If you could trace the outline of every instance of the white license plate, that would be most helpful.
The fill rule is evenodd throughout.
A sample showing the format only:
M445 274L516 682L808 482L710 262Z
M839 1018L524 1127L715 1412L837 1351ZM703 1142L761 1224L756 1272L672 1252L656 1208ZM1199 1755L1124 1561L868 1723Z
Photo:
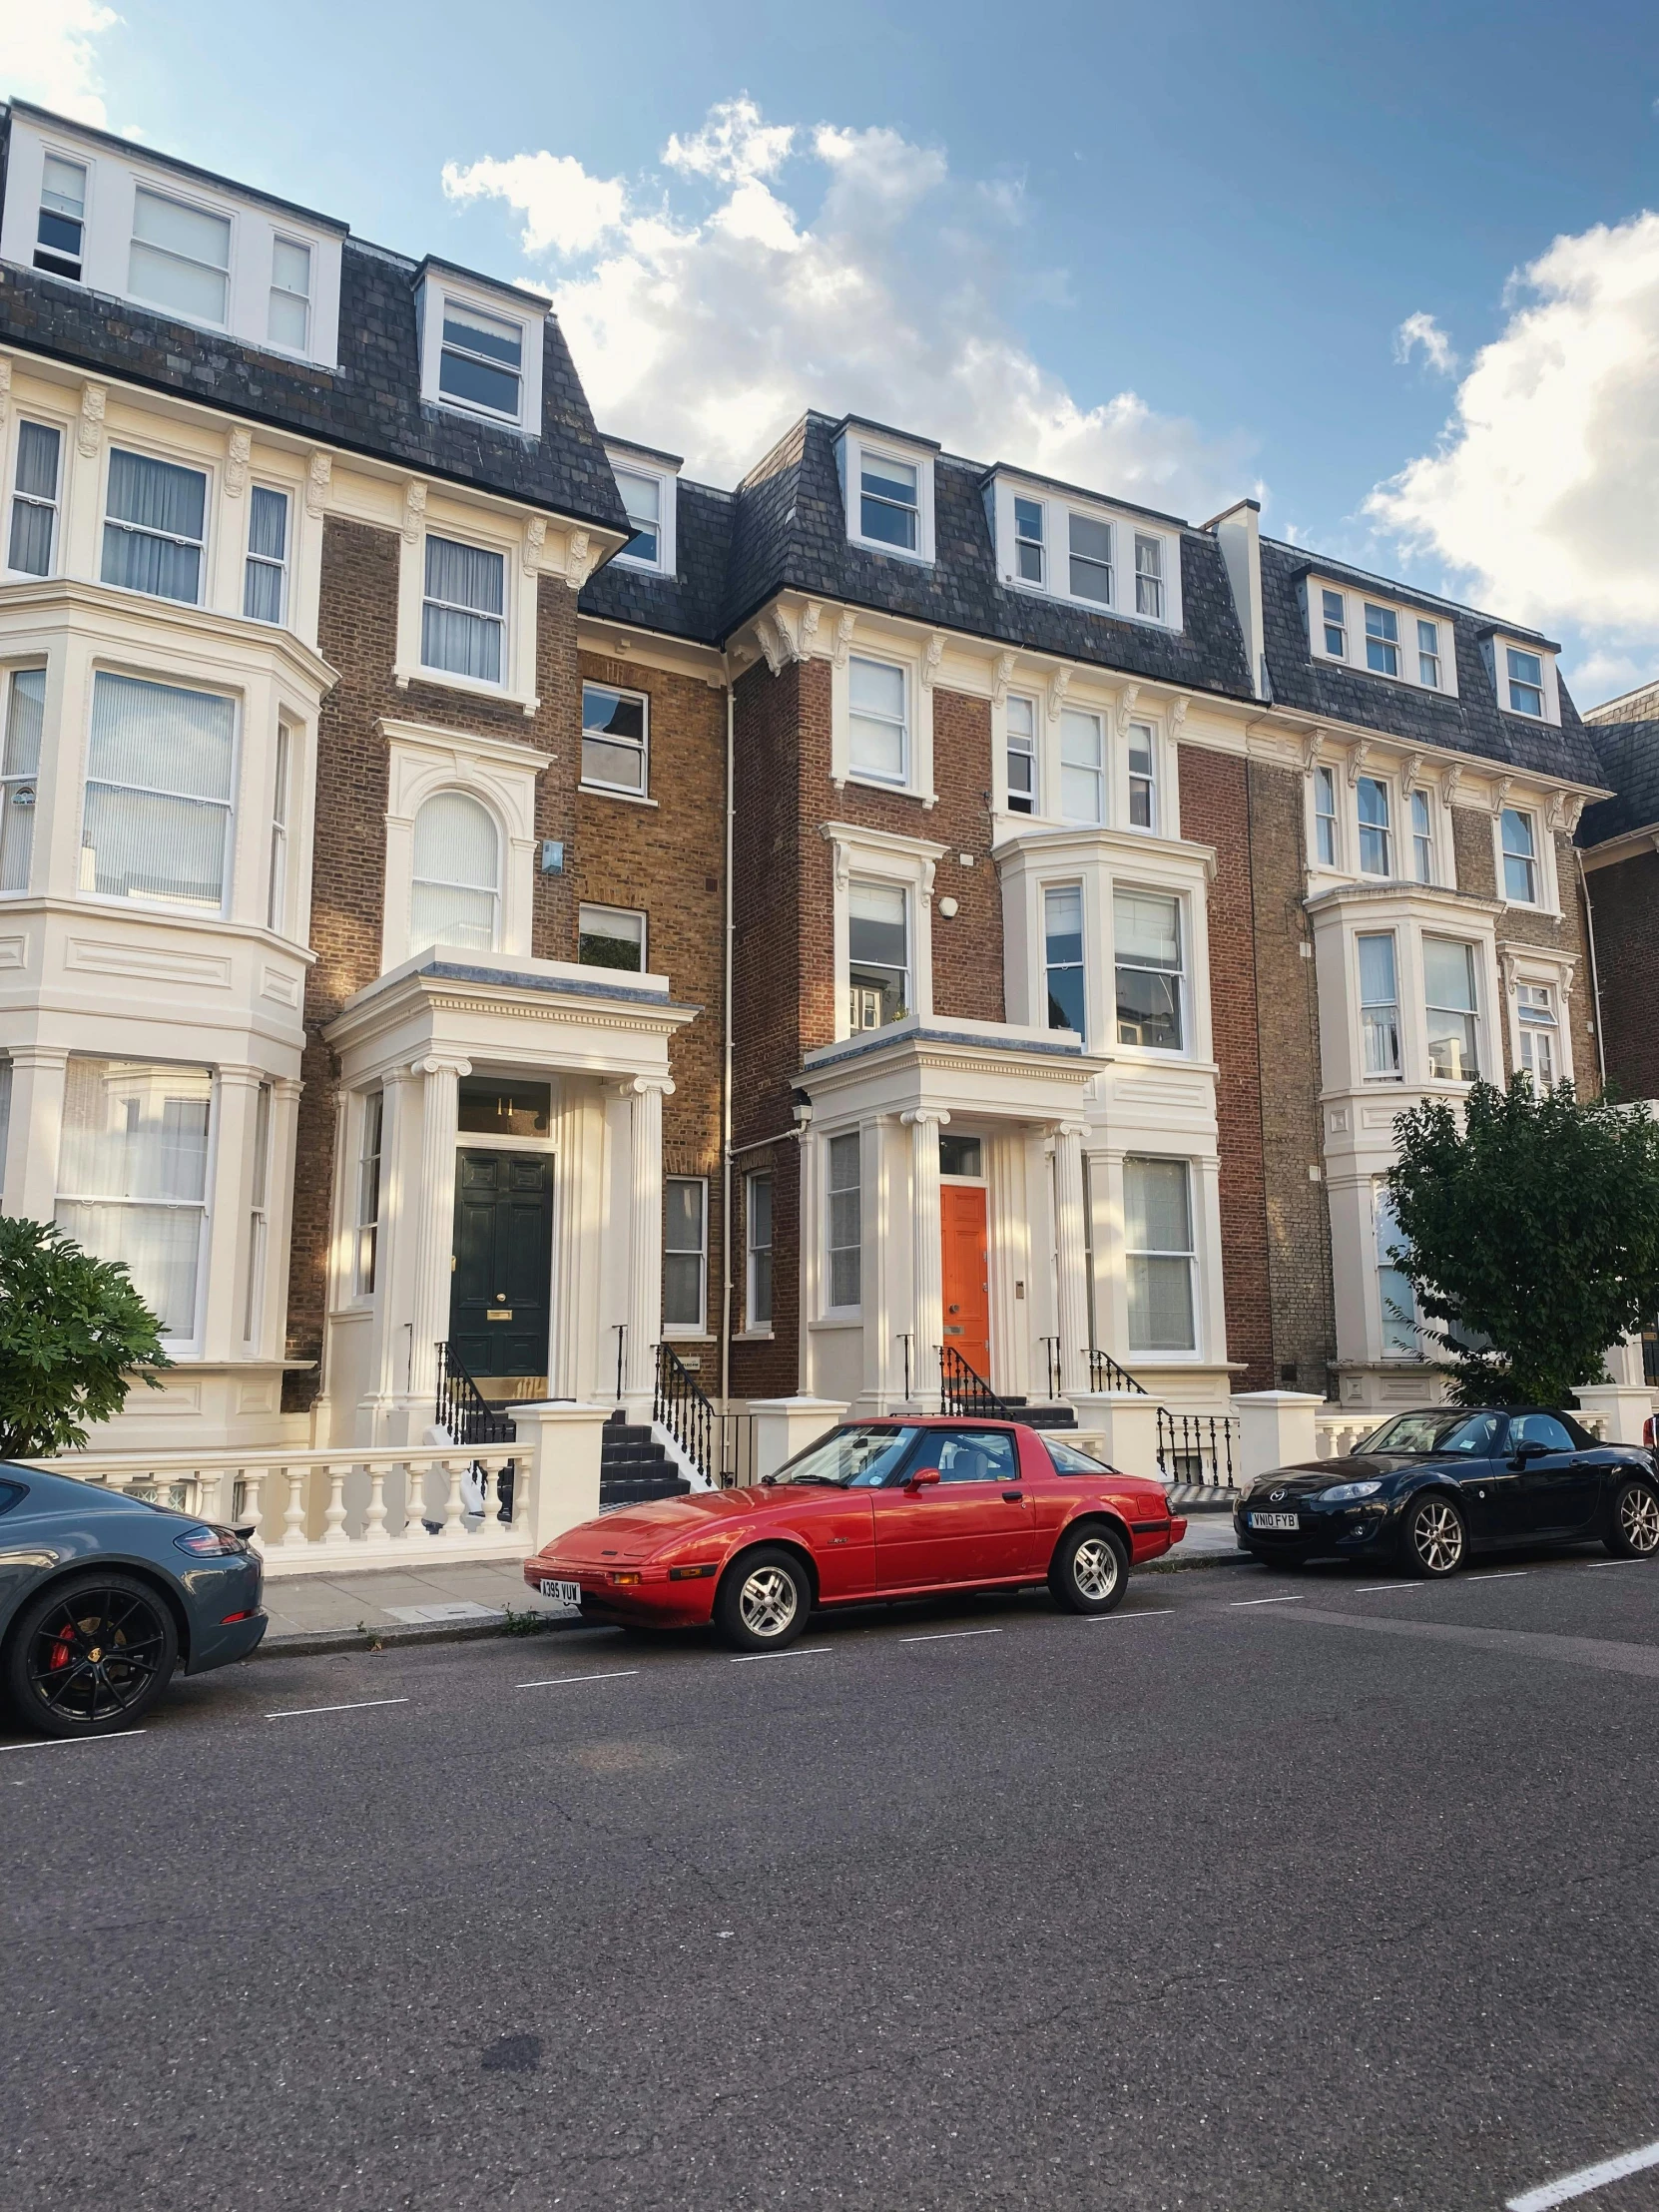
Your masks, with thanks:
M1297 1513L1269 1512L1253 1511L1247 1515L1249 1524L1252 1528L1270 1531L1297 1531L1300 1525Z
M571 1609L580 1609L582 1592L578 1582L544 1579L538 1584L541 1595L559 1605Z

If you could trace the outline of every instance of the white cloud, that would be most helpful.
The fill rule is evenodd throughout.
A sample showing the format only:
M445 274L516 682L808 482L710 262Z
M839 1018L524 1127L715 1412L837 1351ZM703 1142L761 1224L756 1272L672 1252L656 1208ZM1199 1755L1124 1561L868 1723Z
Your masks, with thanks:
M107 125L107 112L100 82L95 40L120 20L115 11L96 0L0 0L0 58L7 92L94 126Z
M1447 336L1437 325L1432 314L1419 310L1407 316L1398 327L1394 340L1394 359L1401 363L1409 362L1416 348L1420 345L1428 367L1436 373L1450 374L1459 366L1459 359Z
M692 472L729 484L763 456L772 440L808 406L872 413L983 459L1003 458L1178 511L1206 514L1246 489L1247 440L1209 438L1192 422L1158 413L1131 390L1083 399L1035 359L1012 327L1013 303L1030 297L1030 270L1007 259L1010 225L1004 196L955 179L944 154L884 129L769 126L748 96L717 105L698 132L668 141L668 184L593 180L571 158L542 153L445 169L445 188L455 199L499 198L523 216L526 254L566 258L553 286L562 324L602 427L685 453Z
M1470 583L1483 602L1524 621L1580 629L1592 658L1579 682L1586 696L1627 669L1652 666L1659 649L1659 215L1645 212L1625 223L1561 238L1511 281L1511 315L1500 335L1477 354L1457 391L1454 412L1436 450L1417 458L1371 495L1367 510L1412 552L1432 555Z

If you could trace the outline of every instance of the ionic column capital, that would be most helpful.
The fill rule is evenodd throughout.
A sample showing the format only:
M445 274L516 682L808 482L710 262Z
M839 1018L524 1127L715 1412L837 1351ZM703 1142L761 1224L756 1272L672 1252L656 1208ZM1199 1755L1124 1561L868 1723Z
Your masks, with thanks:
M458 1079L472 1074L472 1064L470 1059L458 1054L432 1053L410 1062L409 1073L416 1076L452 1075Z

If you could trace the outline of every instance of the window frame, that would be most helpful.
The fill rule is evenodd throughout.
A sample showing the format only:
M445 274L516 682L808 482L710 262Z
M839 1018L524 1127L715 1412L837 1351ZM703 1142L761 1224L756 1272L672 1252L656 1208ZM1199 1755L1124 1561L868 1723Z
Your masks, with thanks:
M824 1144L824 1247L825 1257L822 1304L825 1317L853 1318L862 1315L862 1186L863 1152L859 1128L825 1135ZM850 1242L835 1244L835 1199L850 1199L856 1234ZM837 1254L849 1254L854 1294L850 1300L835 1301L835 1261ZM842 1161L849 1157L854 1167L851 1182L835 1183L837 1147ZM850 1155L843 1149L850 1144Z
M1565 1079L1561 1038L1566 1023L1556 1008L1557 985L1531 978L1518 978L1515 985L1516 1071L1528 1073L1536 1090L1545 1095ZM1540 1044L1546 1047L1551 1070L1541 1082L1527 1047ZM1543 1003L1542 1010L1528 1008L1528 993L1538 994Z
M1440 698L1456 699L1455 620L1451 610L1427 611L1405 599L1394 599L1386 582L1339 582L1312 568L1302 582L1302 609L1311 660ZM1421 648L1416 624L1432 625L1440 642L1436 650L1437 682L1425 681L1419 659ZM1371 645L1389 647L1395 659L1392 669L1372 665ZM1392 621L1393 636L1370 630L1369 616L1374 613ZM1333 601L1341 614L1332 613Z
M34 233L31 242L31 268L64 281L84 285L87 239L92 182L92 164L77 153L62 151L48 142L42 145L41 185L36 197ZM80 170L84 182L79 218L66 217L54 209L60 220L77 222L80 230L79 252L72 255L46 245L40 238L41 221L49 212L46 207L46 163L50 160ZM73 276L66 269L50 266L51 261L76 262ZM46 265L40 258L43 253L50 258Z
M287 915L288 830L291 809L291 782L294 756L297 750L297 734L292 724L278 716L274 746L273 779L266 928L279 935Z
M416 644L418 672L422 680L461 684L490 695L510 692L513 669L512 658L513 562L506 548L448 534L448 529L428 528L420 536ZM432 598L428 590L428 547L435 542L498 559L502 565L501 613L497 616L476 608ZM494 623L499 631L499 676L492 680L426 660L426 612L429 607L465 615L481 623Z
M1134 534L1135 614L1142 619L1164 624L1165 580L1163 571L1164 541L1161 536L1137 529ZM1142 569L1142 549L1149 549L1156 557L1156 566L1150 569ZM1150 608L1142 604L1143 585L1151 585L1155 605Z
M50 665L42 662L0 666L0 855L4 850L4 829L10 807L15 805L30 816L27 826L29 850L21 883L8 888L0 881L0 897L27 897L33 876L35 815L38 809L45 740L43 695L41 748L32 772L8 771L6 764L17 681L23 675L40 674L44 693ZM20 794L31 790L33 798L23 803ZM4 1171L4 1162L0 1159L0 1176Z
M917 975L918 953L915 887L906 877L882 874L867 866L853 868L848 876L844 912L844 946L847 974L846 1016L848 1036L876 1034L917 1013ZM861 886L896 893L902 902L905 958L901 964L870 960L855 964L900 973L904 981L901 1011L890 1020L867 1025L854 1020L855 995L861 987L852 980L854 961L851 943L853 893Z
M417 891L423 887L487 894L491 899L491 941L488 947L465 947L474 951L500 952L504 942L507 889L505 877L511 854L511 835L498 811L477 787L449 780L422 792L411 816L406 939L411 953L454 940L418 937L413 916ZM456 796L477 808L487 818L495 838L495 879L493 887L419 875L415 853L421 816L437 801Z
M273 628L287 628L288 623L294 505L292 494L287 486L260 481L249 483L248 527L244 550L243 617ZM257 499L260 494L281 499L283 516L282 553L279 559L253 551L253 534ZM248 602L252 572L256 567L277 573L278 613L274 617L250 613Z
M1203 1321L1199 1274L1199 1224L1194 1185L1193 1161L1186 1156L1131 1152L1124 1157L1123 1256L1124 1265L1125 1341L1134 1356L1143 1361L1196 1361L1201 1355ZM1186 1261L1191 1343L1183 1347L1134 1346L1128 1320L1133 1310L1130 1295L1131 1262L1135 1260ZM1130 1168L1142 1165L1179 1166L1184 1172L1188 1239L1185 1251L1129 1245L1130 1206L1127 1186Z
M1059 819L1069 827L1079 829L1101 829L1110 825L1109 750L1106 716L1102 709L1066 703L1061 707L1056 735L1056 756L1058 763L1060 814ZM1065 745L1068 723L1086 721L1093 723L1098 739L1098 756L1094 766L1066 761ZM1093 776L1097 797L1097 810L1091 817L1078 817L1067 810L1067 776Z
M1045 502L1016 491L1012 500L1014 563L1015 579L1022 584L1041 590L1047 589L1048 570ZM1036 536L1032 536L1028 528L1022 528L1021 508L1031 511L1036 517ZM1032 549L1036 552L1036 574L1028 574L1024 565L1025 554Z
M1128 796L1127 828L1155 835L1161 833L1160 815L1159 730L1151 721L1130 720L1123 729L1124 767ZM1144 734L1147 769L1143 772L1134 767L1136 733ZM1147 819L1144 823L1136 820L1137 788L1145 792Z
M1385 1256L1382 1242L1389 1219L1396 1233L1399 1227L1386 1198L1386 1186L1381 1178L1374 1178L1372 1186L1373 1217L1372 1240L1379 1304L1381 1358L1387 1360L1422 1362L1421 1319L1417 1312L1414 1290L1394 1260ZM1388 1313L1389 1295L1384 1279L1396 1277L1405 1292L1404 1301L1395 1296L1391 1302L1402 1309L1397 1317ZM1389 1343L1389 1331L1409 1334L1410 1344ZM1400 1248L1397 1244L1388 1247L1390 1253L1397 1254ZM1405 1299L1409 1300L1410 1315L1404 1316Z
M62 421L19 410L10 447L9 490L6 523L6 576L18 579L47 580L59 573L65 484L66 426ZM23 453L23 431L28 428L49 432L56 438L57 448L53 493L49 501L22 490L19 483ZM16 533L16 510L19 503L35 511L45 510L50 514L47 566L39 571L17 568L11 565L12 548Z
M1051 1031L1068 1030L1077 1032L1086 1051L1089 1037L1088 1006L1089 973L1085 886L1079 878L1044 882L1040 885L1041 979L1047 1026ZM1078 955L1076 960L1055 961L1049 956L1053 935L1049 920L1050 900L1060 896L1075 897L1078 908ZM1049 977L1056 973L1079 975L1083 997L1083 1019L1079 1022L1054 1020L1055 1002Z
M913 697L912 668L906 661L865 652L847 655L848 690L848 781L888 790L910 790L914 768ZM854 725L858 720L889 723L888 717L871 715L868 710L856 707L851 700L852 672L859 667L890 669L900 677L902 710L897 726L899 735L900 771L895 777L858 764L855 755Z
M236 280L240 211L176 189L170 176L167 190L140 174L134 177L132 214L127 237L126 296L150 312L202 328L227 333L232 331ZM225 285L225 312L218 318L203 315L141 293L133 282L132 254L135 245L165 259L221 276ZM226 226L226 262L222 268L138 237L137 228L139 202L144 197L220 222Z
M1432 886L1436 879L1433 794L1421 786L1413 786L1404 796L1410 824L1409 836L1412 860L1412 880L1421 885Z
M1363 772L1354 779L1355 808L1358 830L1358 846L1359 874L1378 880L1394 880L1394 818L1392 786L1387 778ZM1382 795L1382 819L1381 823L1368 822L1361 810L1361 793L1367 786ZM1367 836L1381 837L1384 864L1381 869L1367 866Z
M504 309L482 306L460 292L444 290L438 316L436 379L438 403L453 411L484 420L520 426L524 420L526 386L525 363L529 332L522 318ZM443 389L444 357L451 354L460 359L475 360L501 374L511 374L517 386L518 402L516 409L508 410ZM516 367L449 338L446 330L451 304L463 314L518 330L519 359Z
M1404 1046L1401 1011L1399 931L1392 926L1374 930L1356 930L1353 937L1356 987L1358 1067L1362 1085L1404 1082ZM1367 999L1363 945L1375 941L1388 943L1392 996L1388 999ZM1369 1064L1368 1038L1371 1033L1367 1013L1385 1011L1391 1014L1392 1068L1373 1069Z
M677 572L677 500L679 477L678 466L670 458L619 443L606 445L606 457L622 498L621 478L625 476L656 484L658 495L657 556L649 560L623 547L612 557L614 563L642 574L658 574L673 578Z
M1418 615L1415 619L1419 687L1439 692L1442 688L1441 675L1443 667L1443 656L1439 642L1440 625L1438 620ZM1425 664L1432 662L1433 675L1424 674ZM1424 644L1424 632L1432 639L1432 644Z
M207 460L186 460L123 437L122 441L111 439L105 449L99 513L97 577L100 588L127 592L137 599L164 604L205 608L211 604L209 587L215 550L214 525L219 485L218 470ZM119 453L199 475L203 481L203 536L199 541L109 515L113 458ZM158 538L176 545L194 545L198 553L198 596L190 600L145 591L141 586L108 582L103 578L104 556L107 534L112 527L129 534Z
M1539 816L1530 808L1504 805L1498 810L1497 832L1499 893L1505 904L1534 909L1542 909L1544 884ZM1524 852L1511 850L1505 838L1510 821L1524 825L1529 844ZM1529 888L1523 896L1510 888L1510 863L1512 859L1525 868Z
M589 692L602 692L617 698L637 702L642 710L642 732L638 746L641 778L638 788L612 783L587 776L585 758L579 757L579 789L637 803L650 803L651 743L651 698L649 693L611 684L603 684L592 678L583 678L582 683L582 726L581 741L584 747L590 734L605 744L634 747L633 739L589 730L586 708Z
M705 1176L664 1176L663 1181L663 1224L664 1302L662 1332L665 1340L704 1339L708 1334L708 1305L710 1238L709 1179ZM698 1317L696 1323L669 1321L667 1317L667 1264L670 1256L682 1259L695 1256L698 1263ZM668 1242L668 1194L676 1186L697 1191L699 1207L699 1242L694 1254L692 1248L671 1248Z
M378 1280L379 1233L384 1192L384 1089L377 1087L358 1094L356 1142L353 1153L353 1230L351 1254L351 1301L362 1305L374 1299Z
M275 228L272 235L272 273L267 301L266 345L278 353L304 359L311 358L312 317L314 312L317 263L316 247L312 241ZM287 299L301 299L304 307L304 337L297 348L275 335L271 327L273 306L278 296ZM282 247L302 251L306 256L307 288L302 295L277 282L277 252Z
M1003 703L1002 719L1004 791L1008 812L1029 818L1040 816L1042 812L1041 740L1042 706L1041 700L1026 693L1010 691ZM1029 751L1016 746L1006 710L1017 702L1030 713ZM1016 755L1030 763L1030 785L1023 804L1017 802L1010 767Z
M847 542L860 548L899 561L931 566L934 559L934 463L937 447L850 421L842 426L836 438L836 456ZM877 462L886 461L916 471L916 545L913 549L864 535L862 527L862 475L865 456Z
M776 1247L776 1178L773 1169L750 1170L745 1178L744 1207L745 1263L744 1296L745 1335L773 1335L776 1303L776 1280L774 1262ZM768 1192L766 1238L764 1245L757 1241L755 1192L763 1184ZM758 1261L764 1257L766 1265L766 1314L759 1313L757 1294Z
M1333 763L1315 762L1311 770L1310 785L1314 830L1313 846L1316 866L1337 870L1342 866L1344 840L1342 832L1341 811L1339 807L1337 769ZM1330 810L1322 810L1319 803L1322 791L1330 795ZM1329 839L1322 833L1328 826ZM1328 841L1330 848L1328 853L1324 848Z
M1366 598L1363 602L1365 624L1366 666L1368 673L1382 675L1397 681L1401 676L1398 614L1395 608Z
M246 1348L257 1348L263 1335L270 1224L271 1165L275 1130L275 1084L268 1078L257 1085L251 1148L252 1172L248 1208L248 1250L246 1258L245 1299L243 1343Z
M592 966L600 971L620 974L648 972L648 944L649 922L646 909L626 909L598 902L578 901L578 964ZM589 917L602 917L637 922L639 926L639 963L637 969L627 969L610 963L584 960L581 950L582 939L606 934L586 926ZM616 934L610 941L621 943L631 940Z
M1192 976L1192 930L1189 899L1185 893L1161 884L1148 884L1116 877L1111 881L1111 1025L1114 1053L1149 1054L1164 1062L1192 1056L1195 1027ZM1143 962L1126 961L1119 955L1116 902L1119 895L1167 900L1175 911L1179 960L1175 968L1150 967ZM1131 972L1159 976L1174 983L1174 1006L1179 1038L1175 1045L1152 1045L1123 1039L1119 1014L1118 975L1126 968Z
M1540 652L1504 642L1504 683L1506 695L1506 711L1533 721L1545 721L1544 655ZM1517 675L1515 665L1516 661L1525 661L1537 669L1537 682ZM1534 695L1538 702L1536 710L1515 704L1517 691Z
M1427 1081L1465 1087L1479 1079L1486 1056L1483 1050L1479 947L1475 941L1424 930L1420 939L1422 1009L1424 1020L1424 1074ZM1429 997L1427 948L1431 944L1445 944L1463 951L1472 1003L1467 1007L1445 1005ZM1459 1075L1447 1075L1434 1066L1433 1017L1435 1013L1468 1022L1473 1039L1472 1058L1474 1064Z
M157 676L133 677L125 667L94 665L87 693L86 727L79 784L80 799L76 898L120 911L183 913L205 920L216 918L206 907L183 899L142 899L80 886L79 872L84 866L88 795L92 789L157 797L220 810L225 818L221 895L216 917L224 919L233 911L245 734L245 699L239 692L199 683L181 683ZM107 677L143 683L161 689L228 701L233 714L227 800L203 799L199 794L174 792L158 786L113 783L91 773L91 739L99 681Z
M1183 625L1180 573L1181 525L1091 499L1088 494L1010 474L999 474L984 487L984 501L993 536L999 579L1007 589L1049 597L1082 610L1177 633ZM1104 526L1109 533L1110 598L1104 599L1071 590L1070 522L1073 517ZM1033 542L1019 534L1017 505L1036 507L1041 513L1043 573L1039 581L1021 573L1020 547ZM1152 615L1142 610L1136 580L1141 574L1138 549L1141 544L1158 547L1161 612Z

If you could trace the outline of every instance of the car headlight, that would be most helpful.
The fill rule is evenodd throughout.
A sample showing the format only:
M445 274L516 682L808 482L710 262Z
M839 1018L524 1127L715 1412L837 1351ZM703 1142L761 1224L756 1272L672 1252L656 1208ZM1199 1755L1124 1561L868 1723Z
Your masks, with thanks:
M1338 1504L1352 1502L1373 1495L1382 1488L1382 1481L1377 1477L1337 1485L1320 1493L1320 1502L1327 1504Z
M187 1530L174 1539L177 1548L198 1557L232 1556L249 1553L250 1546L233 1528L216 1525L201 1525Z

